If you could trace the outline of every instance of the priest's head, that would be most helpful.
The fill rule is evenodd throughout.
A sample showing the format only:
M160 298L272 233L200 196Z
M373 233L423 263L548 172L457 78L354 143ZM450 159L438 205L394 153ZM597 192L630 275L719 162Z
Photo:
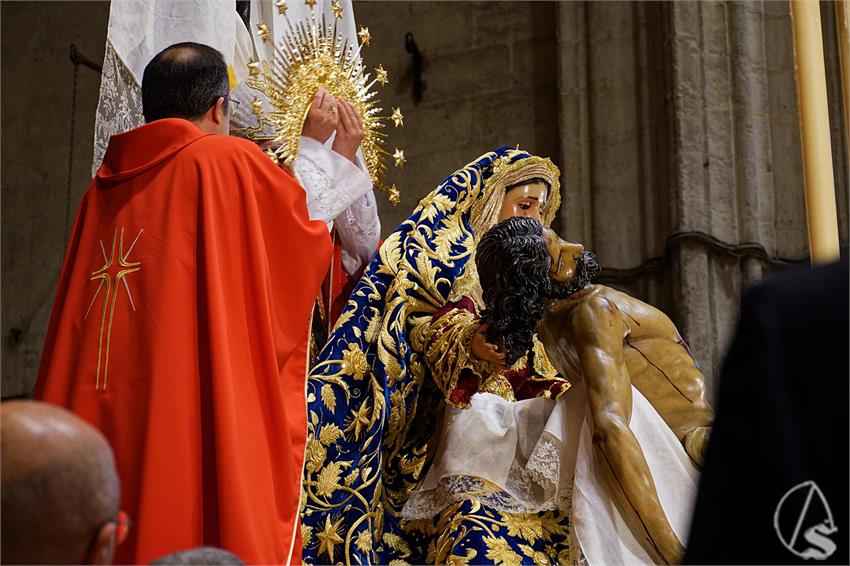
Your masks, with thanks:
M120 489L112 451L103 435L88 423L62 408L44 403L16 401L3 403L0 407L0 450L2 454L2 468L0 501L2 505L2 538L0 560L5 564L107 564L111 562L114 547L122 529L119 510Z
M142 81L142 102L145 121L150 122L165 118L182 118L192 121L204 132L228 135L230 127L229 90L229 80L227 66L220 52L210 46L189 42L170 45L154 57L145 68Z

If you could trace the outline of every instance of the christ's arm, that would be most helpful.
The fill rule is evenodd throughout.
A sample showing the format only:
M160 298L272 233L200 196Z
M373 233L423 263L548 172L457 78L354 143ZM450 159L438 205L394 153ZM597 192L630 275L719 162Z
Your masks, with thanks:
M597 295L588 297L570 316L571 334L577 349L584 379L588 389L590 412L593 424L593 449L596 462L629 528L651 557L659 564L675 563L682 557L684 549L670 525L659 500L652 476L640 445L629 427L632 407L631 379L624 361L623 340L626 329L621 313L606 299Z

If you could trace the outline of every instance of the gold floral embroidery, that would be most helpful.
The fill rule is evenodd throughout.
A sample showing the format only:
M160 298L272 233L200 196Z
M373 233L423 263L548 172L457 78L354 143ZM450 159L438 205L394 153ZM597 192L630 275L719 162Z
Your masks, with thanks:
M429 330L431 338L426 351L426 358L434 380L443 392L447 403L454 404L450 399L451 394L456 388L463 371L471 371L481 376L480 365L471 355L471 341L479 326L476 315L464 309L455 309L444 314L432 323ZM456 406L465 407L469 403L463 403Z
M316 483L316 495L320 497L330 497L340 486L340 477L343 469L350 466L352 462L335 461L321 468L318 475Z
M368 530L361 530L355 538L355 546L363 552L369 552L372 548L372 533Z
M411 551L408 545L401 536L391 533L384 533L382 540L391 548L399 552L402 557L410 556Z
M485 379L483 381L479 387L479 391L491 393L496 395L508 401L512 402L516 401L514 391L509 381L499 372L494 372Z
M302 548L306 548L310 544L312 536L312 528L313 527L301 524L302 544Z
M308 438L306 450L306 469L310 472L316 472L320 470L324 464L327 452L323 443L313 438Z
M508 542L502 538L486 536L482 539L487 547L486 557L492 561L495 565L516 566L522 566L522 557L512 550Z
M507 529L509 536L523 538L533 545L539 539L544 537L544 532L542 523L542 519L538 514L524 513L502 513L501 517Z
M362 379L369 369L369 365L366 356L356 343L351 343L343 354L343 372L348 375L352 376L358 380Z
M327 446L334 443L339 439L343 437L343 432L335 423L329 423L322 426L319 437L321 444Z
M530 546L521 544L519 547L527 557L531 558L534 562L535 566L549 566L551 562L545 552L536 551Z
M446 563L450 566L465 566L473 564L473 560L477 557L477 552L473 549L467 549L466 554L462 556L454 554L450 555Z
M532 349L533 353L533 364L535 373L545 379L551 379L559 377L557 369L553 366L545 352L544 348L536 334L533 338L533 345Z

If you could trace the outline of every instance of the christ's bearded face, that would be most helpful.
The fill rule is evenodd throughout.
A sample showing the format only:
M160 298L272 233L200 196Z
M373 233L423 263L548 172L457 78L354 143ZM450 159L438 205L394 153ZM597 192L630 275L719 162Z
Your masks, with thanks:
M585 251L581 244L563 241L551 228L543 227L543 237L552 261L549 273L552 284L553 297L558 299L567 297L579 291L589 284L592 277L599 273L600 267L594 254Z
M557 283L567 283L575 277L579 258L584 249L581 244L568 242L562 239L550 228L544 226L543 233L543 237L552 261L549 273L551 279Z

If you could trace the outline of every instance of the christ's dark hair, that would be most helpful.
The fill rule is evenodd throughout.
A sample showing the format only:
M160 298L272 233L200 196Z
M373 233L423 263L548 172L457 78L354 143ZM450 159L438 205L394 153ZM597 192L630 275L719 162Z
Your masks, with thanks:
M200 117L215 104L220 97L227 97L229 93L229 81L227 67L221 53L209 46L191 42L184 42L169 46L155 56L145 67L142 82L142 100L144 117L146 122L172 117L184 118L192 120Z
M551 289L548 273L551 261L543 235L542 226L538 221L524 217L512 217L497 224L483 235L477 247L476 260L485 306L481 316L482 324L488 324L487 338L489 342L498 345L505 356L505 364L512 365L532 348L532 340L549 300Z

